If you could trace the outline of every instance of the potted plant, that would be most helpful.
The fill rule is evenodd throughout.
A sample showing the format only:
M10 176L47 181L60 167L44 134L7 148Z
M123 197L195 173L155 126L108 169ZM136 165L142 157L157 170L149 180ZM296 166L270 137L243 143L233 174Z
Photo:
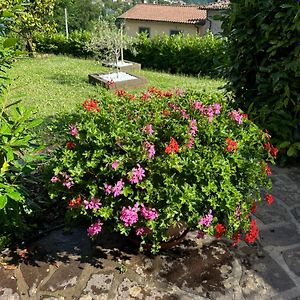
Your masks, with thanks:
M118 90L114 96L106 92L97 100L91 99L85 100L72 124L67 127L65 144L55 152L51 163L52 177L49 184L51 196L63 199L69 207L69 212L73 217L84 216L90 220L90 226L87 230L87 234L92 237L100 233L104 226L125 235L135 234L140 240L141 248L150 242L152 253L158 253L161 243L169 238L167 233L171 226L176 227L178 223L184 223L190 229L199 229L199 237L205 234L214 235L219 238L226 235L236 243L242 238L251 243L257 238L258 229L251 216L256 204L261 198L261 188L271 189L269 162L271 164L278 151L269 143L269 135L262 131L239 110L231 108L232 102L229 96L218 94L207 94L195 91L162 91L151 87L146 92L136 95L130 94L123 90ZM267 193L266 199L270 204L273 197Z

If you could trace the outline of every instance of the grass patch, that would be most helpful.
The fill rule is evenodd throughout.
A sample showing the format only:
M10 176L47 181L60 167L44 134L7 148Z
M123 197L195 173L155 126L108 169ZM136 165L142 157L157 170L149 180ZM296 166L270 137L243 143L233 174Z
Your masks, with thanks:
M73 112L78 104L82 103L85 98L92 97L97 98L102 87L89 84L87 80L87 74L97 72L107 72L108 70L95 61L63 56L57 56L51 55L47 57L37 58L22 58L18 59L13 68L9 71L9 75L13 80L5 99L10 102L18 100L22 100L23 106L27 107L36 112L37 117L50 117L60 113ZM169 89L179 87L184 89L191 88L200 90L213 91L224 86L224 81L205 78L199 78L169 74L151 71L142 70L139 74L147 78L148 82L148 86L155 86L162 89Z

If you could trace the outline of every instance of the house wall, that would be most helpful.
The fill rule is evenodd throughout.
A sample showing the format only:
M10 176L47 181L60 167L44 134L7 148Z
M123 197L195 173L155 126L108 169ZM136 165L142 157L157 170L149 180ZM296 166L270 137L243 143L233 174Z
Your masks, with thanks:
M206 30L210 30L213 34L218 34L222 32L221 26L222 22L218 20L214 20L214 16L217 15L221 15L222 11L218 10L208 10L207 13Z
M150 28L150 37L153 37L155 35L161 35L164 33L168 35L170 34L170 30L177 30L181 31L185 34L197 34L197 29L195 25L191 24L182 24L178 23L162 22L149 21L129 20L125 20L125 32L130 36L135 36L139 31L139 27L143 27ZM200 32L199 32L201 36L204 35L205 31L205 26L200 26Z

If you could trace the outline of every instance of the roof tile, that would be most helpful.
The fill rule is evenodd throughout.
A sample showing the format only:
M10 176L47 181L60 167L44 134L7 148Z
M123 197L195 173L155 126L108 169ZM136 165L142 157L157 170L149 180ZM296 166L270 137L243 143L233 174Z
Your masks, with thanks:
M146 4L136 4L135 6L124 13L118 18L123 19L131 19L138 20L157 21L165 22L184 23L188 23L193 24L200 23L205 21L207 15L206 10L202 10L197 6L174 6L168 5Z

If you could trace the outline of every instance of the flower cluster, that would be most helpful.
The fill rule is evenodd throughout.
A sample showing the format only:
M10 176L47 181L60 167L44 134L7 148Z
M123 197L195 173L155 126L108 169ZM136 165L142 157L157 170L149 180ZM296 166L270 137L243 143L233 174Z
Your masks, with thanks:
M142 181L143 177L145 177L145 171L138 163L137 167L132 169L132 172L130 172L129 177L130 175L129 182L133 184L133 183L137 184L138 182Z
M90 226L87 230L87 234L91 237L92 237L98 234L102 231L102 227L103 223L98 219L97 221Z
M66 128L62 148L58 149L53 160L52 177L50 186L52 198L68 199L68 212L72 216L89 218L91 226L87 230L89 236L94 236L102 230L103 223L112 225L113 229L125 235L136 234L143 244L152 243L152 252L157 252L161 242L168 239L168 227L174 224L174 220L179 220L198 230L198 237L202 237L206 234L231 238L235 246L242 238L249 242L254 241L258 234L256 223L251 221L251 215L255 212L257 204L262 200L261 189L269 191L271 187L271 165L279 150L270 144L269 137L254 124L237 108L232 107L226 96L214 95L196 91L184 91L180 89L165 91L152 87L143 93L130 94L123 90L118 90L113 94L105 93L99 101L93 99L85 100L76 120ZM265 200L270 205L273 201L273 197L266 193Z
M170 143L166 146L165 151L165 153L169 154L174 153L178 153L179 151L179 145L175 139L174 138L170 138Z
M259 230L256 224L256 220L252 220L250 223L250 228L248 232L247 232L245 236L245 240L249 243L250 243L250 244L255 242L258 236L259 232Z
M237 146L238 146L237 142L236 142L229 138L226 139L227 147L227 151L229 152L233 152L237 150Z
M93 111L100 112L100 108L98 107L98 103L93 99L88 99L84 101L83 106L87 111Z
M148 158L150 159L154 157L156 152L155 149L155 148L154 144L147 141L144 141L144 146L145 148L148 153Z
M236 110L234 110L230 112L229 115L231 118L231 119L235 121L239 124L243 124L243 119L244 115L240 113Z

